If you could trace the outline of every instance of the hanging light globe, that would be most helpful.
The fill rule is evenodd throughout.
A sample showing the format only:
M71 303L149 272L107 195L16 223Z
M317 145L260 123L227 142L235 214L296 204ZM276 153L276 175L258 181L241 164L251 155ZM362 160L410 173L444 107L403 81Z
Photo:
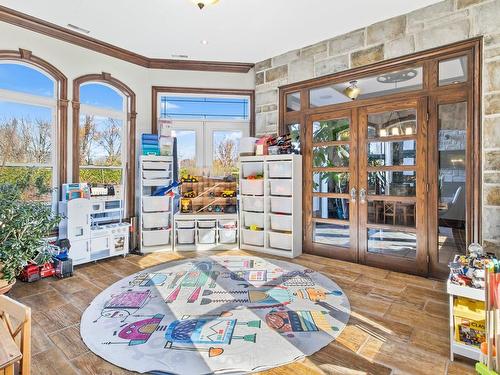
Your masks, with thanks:
M219 0L192 0L192 2L196 4L199 8L201 11L205 6L209 5L213 5L219 2Z

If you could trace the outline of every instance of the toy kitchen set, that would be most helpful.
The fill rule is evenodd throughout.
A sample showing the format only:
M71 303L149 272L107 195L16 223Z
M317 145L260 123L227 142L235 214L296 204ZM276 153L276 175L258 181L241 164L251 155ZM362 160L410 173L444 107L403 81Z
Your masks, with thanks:
M59 204L59 211L63 218L59 226L59 238L68 238L71 244L71 256L74 265L85 263L119 255L125 256L129 250L129 232L130 224L122 221L124 208L122 196L117 195L113 186L92 187L85 183L63 184L62 191L63 200Z

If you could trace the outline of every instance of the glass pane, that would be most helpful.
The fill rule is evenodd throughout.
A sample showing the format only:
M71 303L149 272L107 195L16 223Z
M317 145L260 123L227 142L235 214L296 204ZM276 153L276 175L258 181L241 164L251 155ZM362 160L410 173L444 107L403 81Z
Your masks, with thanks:
M94 115L82 114L80 117L80 166L97 166L116 167L122 165L122 149L123 121L118 119L110 118Z
M348 193L349 189L349 173L327 172L313 172L313 192L322 193Z
M294 152L295 153L300 154L300 124L296 123L295 124L291 124L287 125L287 128L289 132Z
M319 142L342 141L348 141L350 138L350 133L349 129L350 125L350 120L346 118L339 119L318 121L313 122L313 142L315 143Z
M438 147L439 155L438 194L439 256L440 262L447 263L456 254L465 254L466 250L465 235L466 185L466 146L467 102L439 105L439 125L438 135L439 143Z
M91 166L81 166L79 173L80 181L83 182L89 183L93 185L112 185L115 190L115 196L121 197L123 198L123 168L103 168Z
M439 86L454 84L467 81L468 77L467 70L467 56L462 56L457 58L441 61L439 63Z
M415 203L409 202L398 202L377 200L368 202L368 224L385 224L410 227L415 228L416 211L416 207Z
M83 104L89 105L101 108L110 109L118 111L124 111L124 100L123 96L114 89L104 84L98 83L90 83L80 86L80 102Z
M300 111L301 107L300 91L295 93L287 94L286 100L287 102L287 112L296 111Z
M53 125L53 112L51 108L5 101L0 101L0 165L4 165L9 163L26 164L51 164L53 151L52 137Z
M318 168L323 167L349 167L349 145L342 145L340 146L333 146L313 147L313 166Z
M233 174L238 172L239 142L242 136L242 131L229 131L213 131L213 166L211 171L213 176L225 176L229 174Z
M234 119L245 120L249 118L249 98L229 98L207 97L169 96L160 96L160 118L167 118L203 119Z
M196 170L196 132L189 130L174 130L171 135L177 138L177 151L179 167L179 175L187 174L191 174L196 175L195 168Z
M26 189L21 196L25 200L33 201L52 202L52 178L53 180L52 168L48 167L35 167L13 166L0 166L0 184L8 183L26 187Z
M336 198L318 197L313 197L313 218L336 219L349 221L349 200L347 199Z
M350 248L350 233L349 226L315 222L313 232L313 242L336 246Z
M368 193L371 195L380 195L403 196L415 196L416 190L416 171L377 171L377 172L368 172Z
M416 257L417 239L416 234L401 231L381 229L368 229L368 252L373 253L383 254L397 256L414 259Z
M422 67L417 67L408 69L386 73L376 76L372 76L349 82L345 82L317 88L310 90L310 107L318 107L348 102L354 99L360 100L375 97L403 92L422 89L423 87L423 71Z
M0 63L0 89L2 89L19 92L40 96L49 97L55 97L55 84L53 80L44 74L37 70L21 64L5 63Z
M409 141L387 142L370 142L368 146L368 164L370 167L385 166L402 166L415 165L416 155L416 141L410 140Z
M417 120L416 109L408 109L406 110L400 110L371 114L368 115L368 138L372 139L374 138L390 136L412 135L416 134L417 126Z

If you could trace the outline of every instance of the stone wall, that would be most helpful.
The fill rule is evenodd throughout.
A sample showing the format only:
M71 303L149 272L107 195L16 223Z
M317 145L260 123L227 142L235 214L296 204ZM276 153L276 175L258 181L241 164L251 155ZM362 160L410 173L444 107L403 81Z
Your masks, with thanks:
M476 36L484 35L483 78L483 126L483 243L487 249L500 251L500 0L446 0L407 14L392 18L346 34L267 59L256 64L256 134L275 133L277 130L278 118L278 86L322 76L386 59L397 57L467 39Z

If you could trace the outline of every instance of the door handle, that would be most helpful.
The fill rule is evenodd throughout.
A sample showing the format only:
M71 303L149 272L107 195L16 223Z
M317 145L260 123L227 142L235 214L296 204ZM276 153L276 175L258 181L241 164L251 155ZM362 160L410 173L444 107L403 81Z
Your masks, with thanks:
M356 192L357 194L356 188L353 187L350 191L351 199L352 202L355 202L356 200Z
M366 189L362 188L359 193L360 203L365 203L366 201Z

